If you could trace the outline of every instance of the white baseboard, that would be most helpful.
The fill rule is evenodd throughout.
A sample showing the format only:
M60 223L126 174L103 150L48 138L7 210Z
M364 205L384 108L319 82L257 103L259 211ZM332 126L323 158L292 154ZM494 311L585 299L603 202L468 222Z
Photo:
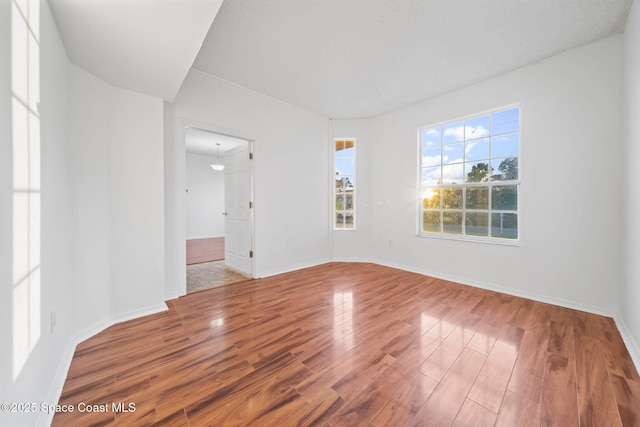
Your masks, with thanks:
M114 324L144 316L168 310L167 304L163 303L149 306L139 309L116 314L105 320L100 321L90 327L83 330L75 334L69 339L59 363L57 369L46 397L46 403L51 404L57 404L59 401L77 345L89 338L101 332ZM50 426L54 417L54 413L49 414L41 411L37 421L37 426Z
M633 337L620 314L604 308L582 304L578 304L573 301L550 297L543 295L515 290L477 281L471 281L464 278L442 274L424 269L418 269L404 265L394 263L390 263L379 260L357 260L359 261L336 259L335 262L367 262L411 272L466 285L541 302L581 311L613 318L625 344L637 371L640 372L640 347Z
M425 269L420 269L400 264L385 262L380 260L359 258L357 259L320 259L313 261L261 272L260 277L269 277L332 262L348 262L371 263L398 269L454 282L466 285L551 304L613 318L637 370L640 365L640 349L619 313L614 313L606 309L575 303L575 302L517 290L495 286L491 284L443 274ZM58 403L75 350L78 344L117 323L168 310L166 303L162 303L117 314L86 329L76 334L70 339L58 366L54 379L47 395L47 402ZM37 426L50 426L54 414L41 413Z
M319 265L325 264L331 262L332 260L328 258L324 258L304 263L297 264L280 268L268 270L264 271L256 272L256 278L268 277L291 272L306 268L313 267Z
M622 316L619 313L614 316L614 320L626 346L629 353L638 373L640 373L640 348L639 344L635 341Z
M185 294L181 294L178 290L174 290L169 293L165 294L165 301L176 299L184 295Z
M576 303L576 302L559 298L550 297L545 295L509 288L497 286L490 283L475 281L453 275L449 275L425 269L419 269L399 264L386 262L378 260L371 260L370 262L388 267L395 268L420 274L465 285L497 292L509 295L533 300L576 310L582 311L613 318L616 313L612 310L605 308Z
M74 355L77 343L75 340L71 339L66 346L57 368L52 382L47 394L45 402L50 405L58 404L69 368ZM40 412L36 425L44 427L51 425L54 415L54 413L49 414L45 412Z

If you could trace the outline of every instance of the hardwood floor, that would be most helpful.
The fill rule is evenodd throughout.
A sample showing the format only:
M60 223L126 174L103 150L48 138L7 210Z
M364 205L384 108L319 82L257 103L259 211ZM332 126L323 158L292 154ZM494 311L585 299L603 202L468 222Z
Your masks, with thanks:
M466 286L372 264L333 263L277 276L221 287L168 301L169 311L114 325L77 346L59 404L107 404L109 412L57 413L53 426L124 425L218 426L222 425L441 426L640 426L640 379L612 319ZM135 412L115 412L113 403L135 404Z
M225 237L213 237L215 238L191 239L186 241L186 253L187 265L190 265L221 260L225 257Z

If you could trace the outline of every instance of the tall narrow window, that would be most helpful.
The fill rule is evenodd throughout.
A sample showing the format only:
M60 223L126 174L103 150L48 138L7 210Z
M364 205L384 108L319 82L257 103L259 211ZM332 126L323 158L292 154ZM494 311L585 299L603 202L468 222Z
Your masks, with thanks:
M39 0L15 0L11 2L12 12L11 24L12 102L13 234L12 333L13 379L18 376L41 335L40 303L41 299L40 280L40 124L39 107L40 81L39 70Z
M335 179L334 202L335 200L334 229L339 230L352 230L356 228L355 219L355 194L356 182L355 159L355 139L335 139L334 163Z
M518 222L518 211L520 140L520 107L511 107L467 118L426 127L420 130L420 197L420 235L492 241L515 242L519 239Z

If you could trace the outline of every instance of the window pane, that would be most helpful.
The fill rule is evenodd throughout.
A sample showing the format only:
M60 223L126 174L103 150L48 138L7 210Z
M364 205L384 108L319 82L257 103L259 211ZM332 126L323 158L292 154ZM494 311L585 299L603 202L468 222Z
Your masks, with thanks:
M356 171L355 156L355 139L334 139L335 149L334 155L335 167L335 187L334 191L335 203L334 223L336 229L355 229L355 190L356 180L355 175Z
M343 174L346 175L354 175L355 171L355 167L354 158L352 157L346 157L345 159L344 166L344 170Z
M40 264L40 258L41 250L40 246L41 242L41 197L40 193L37 192L29 194L29 269L32 270Z
M422 142L423 148L431 146L437 146L441 144L441 127L426 129L422 131Z
M472 139L482 138L489 135L489 115L470 119L465 121L465 139L469 140Z
M345 209L349 210L353 210L354 205L353 201L354 199L353 194L346 194L345 197Z
M510 134L491 138L491 155L493 158L502 157L517 156L519 153L519 134Z
M11 47L12 85L12 93L26 103L28 100L28 94L27 90L28 86L28 31L27 26L17 7L13 6L12 11L11 29L12 31L11 41L12 45Z
M483 139L471 141L466 143L465 148L465 160L468 161L488 159L489 157L489 139Z
M463 207L462 200L463 188L444 188L443 191L443 209L462 209Z
M423 187L439 185L441 184L441 166L425 168L422 171L422 185Z
M443 135L442 139L444 144L455 142L463 141L464 137L464 126L463 122L456 122L443 127Z
M354 191L355 183L355 177L353 176L346 176L348 177L344 177L344 191L347 192L352 192Z
M464 164L460 164L448 165L442 167L442 184L459 184L463 183Z
M425 149L424 148L423 153L422 167L440 165L442 161L441 152L441 147Z
M29 47L28 82L29 102L29 106L32 111L37 112L38 110L38 105L40 101L40 77L39 50L39 46L36 40L30 32L28 43Z
M440 223L440 211L424 211L423 214L423 231L430 232L441 232Z
M423 209L440 209L440 189L423 189L422 196L423 194Z
M13 119L12 137L13 141L13 185L14 189L20 189L24 190L29 188L29 141L28 118L28 112L25 106L14 98L12 101Z
M466 182L485 182L489 180L489 166L488 162L481 162L475 163L465 163L465 172Z
M515 158L495 159L491 161L492 173L491 180L494 181L518 180L518 159L516 156Z
M488 236L488 230L489 214L482 212L467 212L466 217L465 230L467 235Z
M353 211L349 211L344 213L344 227L347 228L353 228L354 226L354 218Z
M493 213L491 216L491 236L494 237L516 239L518 236L517 214L511 213Z
M335 165L336 171L335 171L337 175L344 175L345 173L345 162L344 158L339 154L341 153L336 153Z
M16 284L29 274L29 270L29 213L29 198L27 193L14 192L13 197L13 283Z
M340 176L339 175L336 179L336 192L346 192L353 191L355 183L353 181L355 180L354 177Z
M447 145L443 146L443 160L442 158L443 164L460 163L464 161L464 145L464 143L457 144Z
M515 108L510 110L502 111L492 114L492 126L491 131L492 135L515 132L519 131L519 108Z
M41 182L41 163L40 124L40 120L35 114L31 113L29 115L29 186L31 190L39 190Z
M462 234L462 220L463 214L460 212L443 212L443 232L447 233L458 234Z
M466 209L488 209L488 193L489 195L488 187L475 187L471 188L466 188Z
M492 210L517 210L517 185L512 185L510 186L496 186L492 188Z
M518 204L520 137L520 107L514 107L507 110L497 111L421 130L420 155L422 203L421 210L421 231L484 237L518 239Z

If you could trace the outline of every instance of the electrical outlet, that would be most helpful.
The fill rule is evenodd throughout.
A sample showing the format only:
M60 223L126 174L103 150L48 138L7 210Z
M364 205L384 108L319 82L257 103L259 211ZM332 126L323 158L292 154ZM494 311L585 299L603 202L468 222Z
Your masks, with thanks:
M50 324L51 334L53 334L56 326L56 311L54 310L52 310L50 314Z

